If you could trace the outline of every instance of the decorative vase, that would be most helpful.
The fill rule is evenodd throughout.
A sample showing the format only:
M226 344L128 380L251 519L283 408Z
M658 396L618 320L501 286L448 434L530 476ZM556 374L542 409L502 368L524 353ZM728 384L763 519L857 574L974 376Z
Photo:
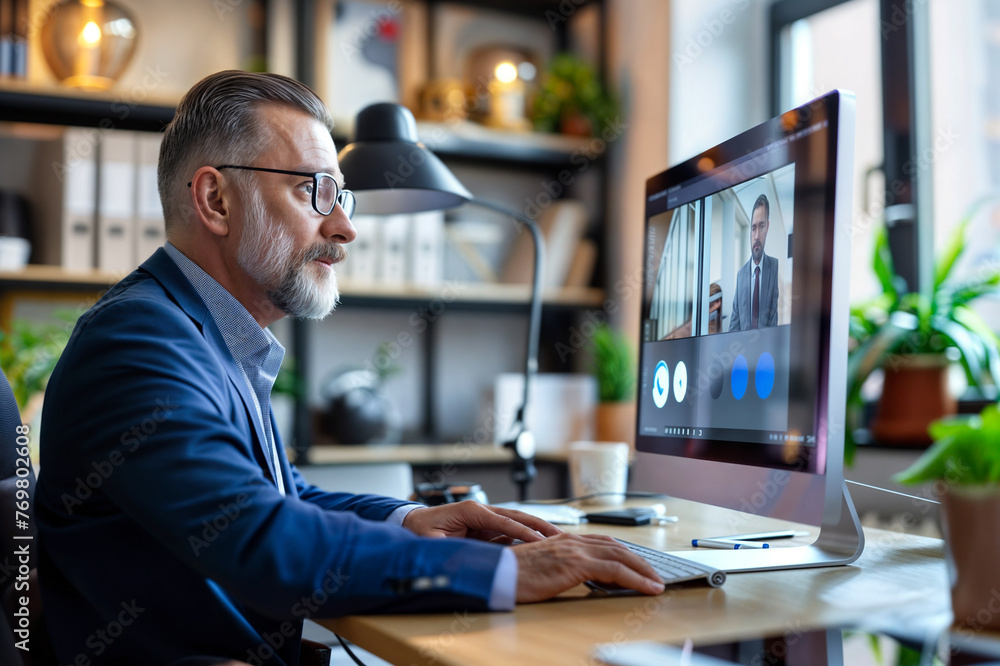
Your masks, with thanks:
M951 580L951 595L955 627L961 632L967 630L979 633L983 630L1000 631L1000 569L997 565L1000 550L1000 488L993 486L966 487L962 486L949 486L943 497L944 523L948 556L948 567Z
M603 442L624 442L629 444L630 450L634 456L635 444L636 404L633 400L623 402L600 402L597 406L595 418L595 440Z
M884 369L885 376L882 394L872 426L872 433L876 442L888 444L930 444L932 440L927 430L930 423L944 416L955 414L957 410L957 402L948 390L948 376L949 360L942 354L918 354L910 356L895 356L890 358Z
M128 65L135 51L138 35L135 22L126 11L114 3L103 0L63 0L49 15L41 30L41 43L46 61L56 78L65 86L95 90L106 90L112 87Z

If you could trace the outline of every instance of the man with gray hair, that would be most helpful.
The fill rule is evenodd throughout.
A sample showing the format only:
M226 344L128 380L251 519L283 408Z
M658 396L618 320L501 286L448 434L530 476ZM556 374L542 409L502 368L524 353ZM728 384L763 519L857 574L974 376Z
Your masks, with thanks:
M279 75L220 72L201 81L182 100L164 138L159 161L159 186L169 241L81 317L49 383L43 417L40 479L36 496L41 558L39 570L47 624L62 662L169 663L200 655L257 663L298 664L303 618L373 612L511 609L515 603L543 600L591 578L651 593L663 592L663 584L644 561L606 537L569 535L528 514L467 502L430 508L377 496L327 492L307 484L287 459L270 410L270 392L285 351L266 327L285 316L323 318L338 300L335 267L356 235L350 219L356 205L338 167L327 108L305 85Z

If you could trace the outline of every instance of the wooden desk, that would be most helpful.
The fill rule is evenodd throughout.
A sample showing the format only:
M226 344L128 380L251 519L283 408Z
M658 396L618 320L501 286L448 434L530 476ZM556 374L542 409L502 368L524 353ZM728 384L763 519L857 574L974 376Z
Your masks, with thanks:
M592 664L591 651L594 644L644 640L682 643L688 637L696 642L733 641L750 637L884 620L889 626L902 626L918 617L949 618L950 610L943 541L878 530L866 531L867 543L864 553L855 565L844 567L732 574L722 588L682 587L655 597L590 598L582 585L549 602L519 606L513 613L463 613L397 616L355 616L319 623L394 664ZM789 523L754 517L674 499L665 502L668 512L681 516L679 524L654 527L579 526L578 532L602 532L661 549L683 549L694 538L789 527Z

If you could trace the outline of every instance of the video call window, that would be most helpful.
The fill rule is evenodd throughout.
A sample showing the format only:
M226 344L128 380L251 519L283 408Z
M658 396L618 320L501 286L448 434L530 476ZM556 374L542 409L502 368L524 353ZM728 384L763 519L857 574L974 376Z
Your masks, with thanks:
M685 338L787 325L791 322L793 212L794 208L794 163L698 200L667 211L650 219L648 245L656 270L656 279L647 295L648 310L644 327L644 340L648 342Z

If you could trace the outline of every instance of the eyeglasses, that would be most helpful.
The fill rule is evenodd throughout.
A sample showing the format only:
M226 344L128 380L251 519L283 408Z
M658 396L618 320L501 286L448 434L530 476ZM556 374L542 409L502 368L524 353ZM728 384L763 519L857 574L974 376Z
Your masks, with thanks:
M335 206L339 204L348 218L352 217L356 208L356 199L353 193L349 190L341 188L333 176L327 173L319 172L314 173L234 165L223 165L214 168L219 169L236 169L309 177L313 178L312 193L312 205L315 211L321 215L327 216L331 214Z

